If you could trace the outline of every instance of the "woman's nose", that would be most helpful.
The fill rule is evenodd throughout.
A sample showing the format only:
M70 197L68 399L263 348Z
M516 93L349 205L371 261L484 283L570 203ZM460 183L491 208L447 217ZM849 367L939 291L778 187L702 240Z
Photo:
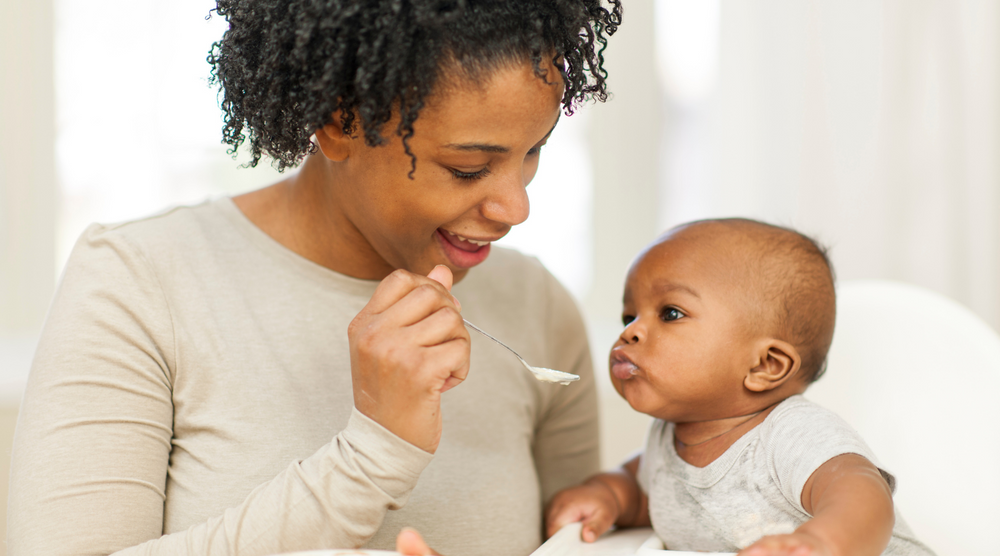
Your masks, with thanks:
M512 226L522 223L529 217L529 201L526 190L526 185L521 174L512 172L501 179L497 179L492 185L492 189L482 204L481 210L484 217L490 220Z

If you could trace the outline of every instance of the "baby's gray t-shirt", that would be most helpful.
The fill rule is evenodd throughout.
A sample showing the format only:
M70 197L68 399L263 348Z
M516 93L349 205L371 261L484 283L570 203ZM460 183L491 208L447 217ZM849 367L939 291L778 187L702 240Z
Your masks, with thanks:
M835 414L799 396L792 396L779 404L763 422L735 442L722 456L703 468L692 466L681 459L674 448L672 423L656 419L651 426L638 474L639 483L649 498L649 514L655 531L669 549L732 552L745 548L763 536L790 533L811 517L801 505L801 494L805 484L814 471L831 458L848 453L858 454L879 465L871 450L849 425ZM883 554L895 556L919 556L934 555L930 549L916 540L897 510L892 539ZM894 493L895 477L878 467Z

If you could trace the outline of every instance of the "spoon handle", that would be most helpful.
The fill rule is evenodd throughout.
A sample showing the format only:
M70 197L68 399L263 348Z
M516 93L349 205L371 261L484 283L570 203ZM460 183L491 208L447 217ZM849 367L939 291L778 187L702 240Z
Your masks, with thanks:
M505 348L513 354L526 366L528 366L524 359L515 351L511 348L502 342L491 335L465 319L463 319L464 323L469 327L500 345Z

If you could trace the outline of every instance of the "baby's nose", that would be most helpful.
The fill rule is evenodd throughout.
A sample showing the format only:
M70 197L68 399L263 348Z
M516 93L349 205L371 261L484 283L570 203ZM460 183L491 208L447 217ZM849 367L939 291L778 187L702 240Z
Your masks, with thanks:
M632 344L640 342L644 337L644 331L642 326L639 322L638 317L626 325L620 336L621 340L626 343Z

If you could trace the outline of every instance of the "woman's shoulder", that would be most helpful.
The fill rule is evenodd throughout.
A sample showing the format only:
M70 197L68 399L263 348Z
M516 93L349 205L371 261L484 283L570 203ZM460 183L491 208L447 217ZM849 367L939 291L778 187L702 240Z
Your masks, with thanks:
M133 272L138 271L169 277L185 272L195 272L199 269L211 269L245 259L248 250L252 250L252 235L239 227L237 209L229 197L206 200L195 205L173 207L156 214L141 218L117 223L90 225L77 240L67 264L68 268L83 266L95 266L94 270L102 274L115 265L115 261L120 261Z
M152 215L126 221L111 223L96 223L89 226L82 235L78 247L84 247L88 244L99 245L107 243L130 245L140 250L161 252L176 249L189 250L199 243L218 239L221 233L231 226L227 208L234 208L231 199L225 197L209 200L193 205L174 206Z

